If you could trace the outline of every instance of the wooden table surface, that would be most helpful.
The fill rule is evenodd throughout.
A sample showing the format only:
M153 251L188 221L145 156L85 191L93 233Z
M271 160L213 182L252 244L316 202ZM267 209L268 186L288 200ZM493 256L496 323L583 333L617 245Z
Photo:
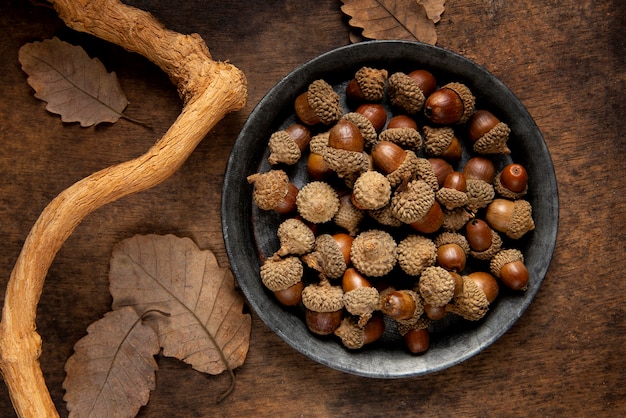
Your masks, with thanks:
M227 376L210 377L196 372L174 360L160 357L157 387L139 417L262 416L319 417L332 416L612 416L626 413L625 289L626 201L623 177L626 168L626 62L626 3L622 1L450 0L437 28L438 45L467 56L496 75L521 99L542 131L554 162L559 189L560 207L559 233L552 263L536 299L512 329L480 354L456 366L427 376L397 380L376 380L345 374L319 365L293 350L253 315L250 349L245 365L236 370L236 391L218 406L214 401L227 385ZM202 35L216 60L228 60L244 71L250 84L246 108L225 118L206 138L177 173L161 185L101 208L87 218L62 247L49 271L38 311L38 329L43 339L42 369L60 416L67 415L63 395L64 364L88 326L111 308L107 276L112 245L137 233L171 233L192 238L200 248L213 250L222 266L228 265L220 225L220 194L227 157L248 114L271 87L294 68L321 53L349 43L349 26L337 0L314 0L259 2L225 0L205 1L124 1L151 12L172 30ZM182 108L174 87L163 73L144 58L94 38L68 29L50 8L22 0L5 0L0 7L0 237L0 299L27 233L47 203L69 185L99 169L140 155L166 131ZM44 103L35 98L18 61L18 49L25 43L55 36L83 47L117 75L130 101L126 114L151 123L153 130L123 120L93 128L61 123L59 118L46 112ZM0 385L0 416L14 416L7 389Z

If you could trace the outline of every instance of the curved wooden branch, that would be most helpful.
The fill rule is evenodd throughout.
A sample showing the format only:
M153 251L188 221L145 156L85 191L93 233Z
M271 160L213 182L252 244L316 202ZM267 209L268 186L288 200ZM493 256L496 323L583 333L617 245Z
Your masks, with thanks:
M89 33L143 55L161 68L177 86L184 105L180 115L163 137L143 155L135 159L97 172L71 186L56 197L43 211L28 235L8 283L0 325L0 367L15 409L20 417L53 417L58 415L45 383L39 362L41 351L41 339L36 330L36 311L48 270L59 249L83 219L96 209L121 197L153 187L167 178L179 168L212 127L228 113L243 108L247 97L246 81L243 73L231 64L213 61L205 42L197 35L184 35L168 30L148 13L122 4L117 0L51 0L60 16L69 27Z

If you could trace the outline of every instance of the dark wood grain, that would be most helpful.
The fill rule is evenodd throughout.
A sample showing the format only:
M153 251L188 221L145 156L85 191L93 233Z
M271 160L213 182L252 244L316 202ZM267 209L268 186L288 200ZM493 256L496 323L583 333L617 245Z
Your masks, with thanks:
M626 169L626 100L626 3L621 1L449 0L438 27L438 45L467 56L499 77L524 103L541 129L553 159L559 187L560 207L559 237L550 270L534 302L509 332L479 355L455 367L424 377L399 380L375 380L344 374L315 363L290 348L255 317L247 362L236 371L237 387L233 395L217 406L214 402L227 385L227 376L204 376L171 359L160 358L157 386L140 417L171 417L271 415L319 417L328 416L387 416L410 415L445 416L611 416L626 413L625 290L626 201L622 176ZM173 178L154 188L99 209L85 220L63 246L50 269L38 311L38 329L43 338L42 367L53 398L62 416L67 414L63 400L64 363L90 323L102 317L110 308L107 273L112 245L137 233L170 233L190 237L201 247L215 252L221 265L227 265L220 223L220 193L226 161L241 125L258 101L280 79L297 66L323 52L348 43L349 28L338 1L135 1L125 1L151 12L173 30L202 34L216 59L231 61L245 72L249 83L249 102L241 112L227 116L207 137ZM173 86L159 70L143 58L96 39L67 29L52 10L23 0L9 0L0 5L0 216L0 290L4 288L25 238L42 209L61 190L94 171L139 155L163 134L182 108ZM127 113L134 118L151 121L152 130L123 120L113 124L84 129L76 125L64 125L35 98L17 59L18 48L28 42L55 36L79 44L117 74L130 102ZM0 416L14 416L5 386L0 387Z

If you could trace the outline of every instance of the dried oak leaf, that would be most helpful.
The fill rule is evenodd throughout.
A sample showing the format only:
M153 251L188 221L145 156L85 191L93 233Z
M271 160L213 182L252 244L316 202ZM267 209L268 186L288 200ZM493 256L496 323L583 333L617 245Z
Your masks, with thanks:
M437 39L435 24L428 16L424 7L415 0L342 0L341 11L350 16L349 24L354 27L362 28L364 37L371 39L382 39L415 40L434 45Z
M25 44L20 48L18 57L23 69L28 75L28 83L35 91L35 97L47 102L46 110L61 116L63 122L79 122L83 128L105 122L115 123L121 116L129 102L121 88L114 72L108 73L101 61L96 58L91 59L81 47L72 45L55 37L49 40Z
M73 354L65 364L66 377L62 385L66 392L64 398L71 417L94 417L135 416L141 407L147 404L150 393L155 387L157 364L154 357L160 350L156 332L152 327L144 323L134 309L128 307L109 312L101 319L90 325L87 330L88 334L76 343Z
M113 310L130 304L138 312L157 310L168 313L168 318L154 318L163 355L174 357L187 363L200 372L218 374L226 370L230 371L243 364L248 351L251 326L251 316L242 312L244 303L242 296L234 288L234 279L230 270L219 266L213 252L199 250L192 240L171 235L138 235L121 242L114 247L110 267L110 291L113 297Z

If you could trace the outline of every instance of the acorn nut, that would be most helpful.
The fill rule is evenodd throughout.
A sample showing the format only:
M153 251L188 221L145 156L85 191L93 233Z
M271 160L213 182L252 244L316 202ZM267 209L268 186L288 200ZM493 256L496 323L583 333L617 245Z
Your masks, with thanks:
M513 163L508 165L495 177L494 184L495 191L502 196L509 199L518 199L524 196L528 190L528 175L526 169L521 164Z
M260 274L262 282L277 298L283 305L294 306L298 304L301 300L303 268L302 264L299 258L294 256L290 256L283 259L278 257L267 258L260 269Z
M532 216L532 207L528 201L521 199L513 201L499 198L492 201L487 207L485 215L485 219L490 226L497 231L503 233L513 239L519 239L529 231L533 230L535 226Z
M474 113L475 99L469 88L461 83L453 82L445 85L431 94L426 100L424 107L424 115L435 124L446 125L465 123L470 117Z
M508 137L509 139L510 129L506 123L500 121L497 117L487 110L477 110L468 121L467 125L468 129L468 135L473 145L474 152L481 154L510 154L510 150L507 145Z
M508 287L514 290L524 290L527 288L529 281L529 273L524 263L524 257L520 250L516 249L505 249L497 253L490 261L490 268L492 273L497 277Z
M306 220L313 223L324 223L332 220L339 208L339 198L336 192L328 183L321 181L315 181L306 184L298 193L296 199L297 212Z
M310 227L300 220L295 218L289 218L282 222L278 227L277 234L281 245L279 249L276 253L279 256L285 256L289 254L300 255L307 253L313 250L315 242L315 236Z
M352 202L358 209L365 210L374 210L379 209L388 204L391 197L391 186L386 176L377 171L372 170L364 172L358 177L353 186L352 197Z
M256 173L247 177L247 182L254 185L253 195L253 199L259 208L263 210L273 210L279 213L286 214L292 212L296 209L296 202L299 192L296 186L290 182L287 174L282 170L271 170L265 173Z
M314 81L308 86L307 91L299 95L295 100L294 109L297 116L304 124L311 126L321 124L329 125L338 121L343 113L340 101L340 97L326 81L320 79Z
M374 102L382 100L388 76L387 70L383 69L378 69L365 66L361 68L355 73L355 77L349 82L346 88L346 95L348 99L359 101L369 101Z
M351 247L350 257L352 264L356 267L359 272L369 277L382 277L391 271L397 262L397 245L394 239L388 232L377 229L372 229L361 233L355 237Z
M398 264L404 272L412 276L419 276L426 268L434 265L436 261L436 253L437 249L432 240L424 236L411 234L399 242L397 246Z
M295 164L300 158L303 152L308 146L311 136L310 130L306 126L295 123L285 129L273 133L270 137L268 145L270 153L268 157L268 162L273 165L280 163L291 165Z
M327 281L323 281L318 284L311 284L305 287L302 292L302 302L305 308L305 322L310 331L319 335L327 335L331 334L339 327L343 317L343 291L340 286L331 286Z
M329 278L341 278L350 262L350 252L353 240L350 235L342 233L331 234L322 234L318 236L315 241L315 248L312 252L302 256L302 260L311 268L321 273L322 277Z

